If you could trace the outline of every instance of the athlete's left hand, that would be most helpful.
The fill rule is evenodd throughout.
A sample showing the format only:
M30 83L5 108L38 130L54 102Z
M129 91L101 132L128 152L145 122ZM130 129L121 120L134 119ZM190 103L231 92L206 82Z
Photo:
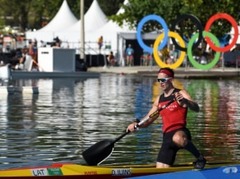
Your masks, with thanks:
M188 100L184 98L182 94L178 92L176 93L175 94L175 98L179 105L183 106L185 103L187 106L187 102Z

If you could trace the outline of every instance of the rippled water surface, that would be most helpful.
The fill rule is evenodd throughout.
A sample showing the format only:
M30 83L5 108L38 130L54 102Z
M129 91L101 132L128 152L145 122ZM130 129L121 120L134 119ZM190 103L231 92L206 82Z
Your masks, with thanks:
M81 80L63 79L35 80L19 81L19 83L35 83L39 88L39 94L33 94L29 92L24 92L21 94L0 94L0 169L17 167L46 165L58 162L71 162L81 164L85 163L81 156L81 152L92 145L104 139L115 139L123 133L128 124L136 118L143 117L151 107L153 101L159 93L159 89L158 84L154 78L146 78L132 75L102 74L100 78ZM225 80L191 80L181 79L175 82L175 86L182 87L188 90L194 100L198 102L201 108L199 113L190 112L188 116L188 126L192 133L194 142L210 162L214 162L226 160L240 160L240 94L239 79ZM133 134L129 134L115 144L115 149L112 155L102 164L138 164L155 163L155 159L161 144L161 122L159 119L157 122L145 129L141 129ZM176 163L188 162L192 162L194 159L187 151L181 150L177 156Z

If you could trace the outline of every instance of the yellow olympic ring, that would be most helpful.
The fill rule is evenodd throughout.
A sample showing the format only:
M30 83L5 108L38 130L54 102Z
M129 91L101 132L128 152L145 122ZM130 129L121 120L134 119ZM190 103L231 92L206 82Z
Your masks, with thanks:
M159 58L158 52L158 48L159 44L163 38L164 34L165 33L161 33L157 38L154 43L153 50L154 58L156 62L159 66L161 68L169 67L170 68L175 69L177 68L182 64L185 57L186 53L185 51L181 51L180 56L175 63L170 65L171 64L168 64L164 63L160 57ZM180 46L184 48L185 48L185 44L184 41L179 34L175 32L169 31L168 34L168 36L173 37L177 39Z

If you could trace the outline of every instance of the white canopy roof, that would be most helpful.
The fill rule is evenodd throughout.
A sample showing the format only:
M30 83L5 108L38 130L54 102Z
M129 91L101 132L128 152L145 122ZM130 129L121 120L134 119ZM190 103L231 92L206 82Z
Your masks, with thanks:
M100 28L105 24L106 24L108 20L106 16L102 10L101 9L97 1L98 0L94 0L92 4L84 16L85 29L85 33L87 33L93 31L94 31ZM80 40L80 34L81 24L81 20L80 20L68 28L61 31L56 32L57 36L64 41L73 42L79 42Z
M130 30L127 24L126 23L121 27L116 23L111 20L109 21L108 22L107 18L101 9L97 1L98 0L94 0L91 6L87 12L84 17L85 23L85 39L86 43L90 42L91 44L91 48L97 48L97 39L101 36L103 36L103 40L110 43L111 47L115 50L117 45L117 37L118 33L123 32L130 32L134 33L137 31L133 30ZM61 32L57 32L57 36L64 41L68 41L71 44L71 43L76 44L74 43L80 42L80 34L81 20L78 21L78 22L71 27ZM123 13L124 11L121 7L117 13L118 14ZM128 3L128 0L125 0L124 4ZM70 47L76 47L75 45L70 45Z
M112 50L115 51L117 50L118 42L118 36L122 36L121 34L125 33L126 34L131 34L131 37L134 36L132 39L137 38L135 37L136 31L136 29L130 29L128 24L125 21L122 26L120 26L115 22L111 20L109 20L105 25L100 28L95 30L90 33L86 33L85 36L85 41L92 41L96 40L99 36L103 36L103 40L109 44L107 45L110 45ZM122 13L124 13L124 9L122 8L120 8L117 13L118 15ZM123 4L127 4L129 0L125 0ZM125 38L124 36L123 38Z
M97 1L98 0L94 0L92 4L89 9L84 16L85 30L85 32L92 31L97 29L101 27L105 24L106 24L108 20L106 16L101 9ZM81 25L81 20L80 20L72 26L69 28L65 30L67 31L75 31L79 32L80 30Z
M26 35L27 39L34 39L46 41L52 41L55 36L56 38L55 32L61 30L63 30L76 23L78 20L73 14L68 5L66 0L64 0L58 12L50 22L44 27L36 31L30 32L26 32Z

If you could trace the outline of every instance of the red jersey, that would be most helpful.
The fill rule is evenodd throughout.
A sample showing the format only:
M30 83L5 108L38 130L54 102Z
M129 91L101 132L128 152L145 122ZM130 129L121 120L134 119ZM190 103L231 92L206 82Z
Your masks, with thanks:
M172 131L178 129L186 127L187 108L185 108L181 106L175 101L159 112L159 115L162 117L163 129L162 129L164 133ZM159 99L159 103L158 107L160 108L175 98L174 93L180 91L179 89L174 89L173 94L167 97L164 97L164 94L161 95Z

